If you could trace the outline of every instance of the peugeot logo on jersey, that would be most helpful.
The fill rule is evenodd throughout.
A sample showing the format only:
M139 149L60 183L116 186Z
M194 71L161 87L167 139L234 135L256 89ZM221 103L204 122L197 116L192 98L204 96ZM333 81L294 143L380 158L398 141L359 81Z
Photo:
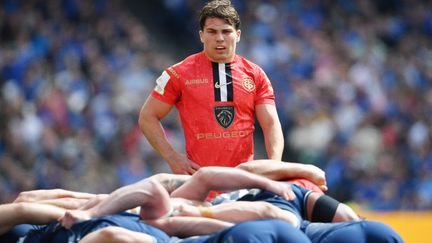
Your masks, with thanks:
M223 128L228 128L233 123L235 114L235 110L233 106L215 106L214 108L214 112L216 120Z

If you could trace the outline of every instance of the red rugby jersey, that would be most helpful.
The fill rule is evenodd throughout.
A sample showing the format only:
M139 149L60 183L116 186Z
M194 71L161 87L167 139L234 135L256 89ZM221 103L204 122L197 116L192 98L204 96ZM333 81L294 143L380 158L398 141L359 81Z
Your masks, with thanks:
M324 193L319 186L318 186L312 182L306 179L299 178L301 179L294 179L286 181L297 185L312 191L317 192L323 194L325 194Z
M188 57L181 62L166 69L156 81L156 86L151 95L161 101L176 106L179 112L184 131L187 157L201 166L226 166L233 167L243 162L253 159L253 141L255 105L260 104L274 104L274 93L270 81L260 67L240 56L236 55L234 61L230 63L212 63L205 55L203 51Z

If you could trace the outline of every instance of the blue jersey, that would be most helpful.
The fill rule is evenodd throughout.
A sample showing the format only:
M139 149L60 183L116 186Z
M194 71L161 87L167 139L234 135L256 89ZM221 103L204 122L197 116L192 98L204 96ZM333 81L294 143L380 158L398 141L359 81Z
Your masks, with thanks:
M303 221L300 228L312 242L341 242L364 243L372 242L375 243L387 243L391 242L396 243L403 243L403 240L397 232L389 226L383 223L374 221L364 220L359 221L351 221L335 223L312 223L308 221Z
M310 241L304 233L297 229L287 222L275 219L263 219L261 220L255 220L242 222L235 225L210 235L193 237L176 241L176 243L232 243L230 242L253 243L261 242L270 243L310 243Z
M159 242L169 242L171 238L164 232L150 225L141 222L138 215L126 213L104 216L92 219L74 224L70 230L64 228L57 222L46 225L46 226L36 230L32 230L19 242L30 243L62 243L77 242L91 232L110 226L118 226L129 230L148 234L154 237Z

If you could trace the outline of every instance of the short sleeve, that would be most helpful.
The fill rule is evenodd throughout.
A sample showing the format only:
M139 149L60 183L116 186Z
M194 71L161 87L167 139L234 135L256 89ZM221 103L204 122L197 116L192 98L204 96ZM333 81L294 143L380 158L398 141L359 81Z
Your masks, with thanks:
M257 67L257 82L256 80L257 86L257 95L255 101L256 104L275 104L275 97L272 85L270 81L265 73L261 68Z

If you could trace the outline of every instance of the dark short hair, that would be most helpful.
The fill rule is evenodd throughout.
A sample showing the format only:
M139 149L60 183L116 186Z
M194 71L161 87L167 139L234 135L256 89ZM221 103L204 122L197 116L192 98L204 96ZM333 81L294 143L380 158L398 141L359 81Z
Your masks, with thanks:
M207 3L202 9L199 16L200 29L203 30L204 28L205 22L207 18L217 18L225 20L229 24L233 26L236 30L240 29L240 18L238 13L234 7L229 0L214 0Z

